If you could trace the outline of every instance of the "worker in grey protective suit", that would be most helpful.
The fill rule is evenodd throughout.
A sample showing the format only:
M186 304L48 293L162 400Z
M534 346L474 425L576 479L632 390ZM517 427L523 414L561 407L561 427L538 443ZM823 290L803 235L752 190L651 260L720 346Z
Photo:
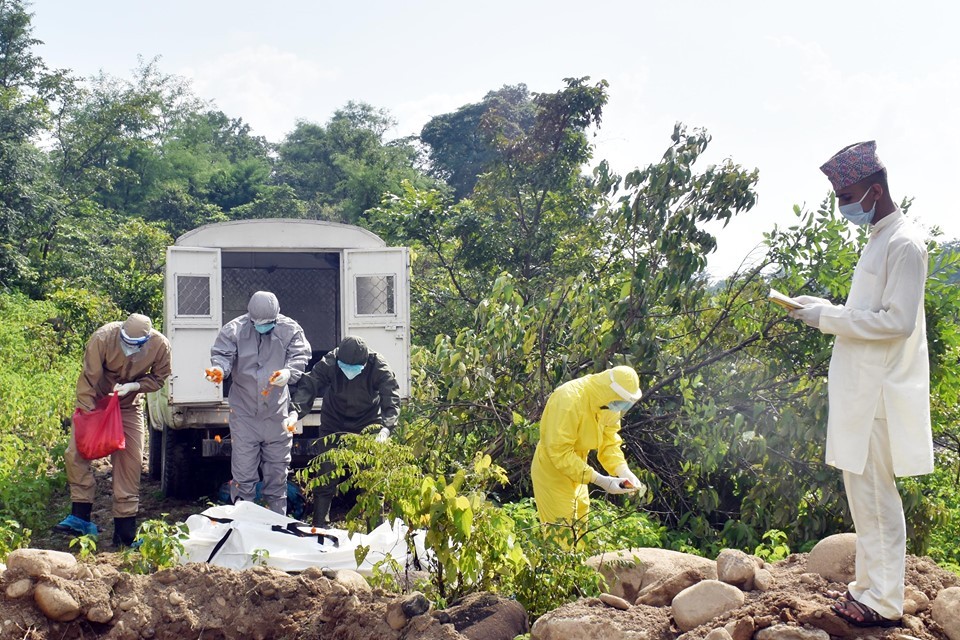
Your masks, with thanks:
M338 433L359 433L371 425L379 425L378 441L386 441L397 422L400 406L399 386L391 367L378 353L371 351L360 337L348 336L300 379L293 396L292 406L297 414L304 415L309 412L316 397L322 397L320 437L325 451L339 445ZM329 522L329 512L340 478L319 487L314 491L314 526L326 526ZM333 472L333 464L323 463L319 469L321 476ZM328 441L324 439L331 435L335 436Z
M286 515L287 477L291 457L293 426L298 420L297 413L288 411L288 384L294 384L300 379L311 355L311 348L300 325L292 319L280 314L279 302L273 292L257 291L248 302L248 313L238 317L223 326L211 350L211 369L207 369L207 379L216 382L230 376L233 384L229 390L232 482L230 495L233 500L254 500L259 468L263 477L262 494L271 510Z

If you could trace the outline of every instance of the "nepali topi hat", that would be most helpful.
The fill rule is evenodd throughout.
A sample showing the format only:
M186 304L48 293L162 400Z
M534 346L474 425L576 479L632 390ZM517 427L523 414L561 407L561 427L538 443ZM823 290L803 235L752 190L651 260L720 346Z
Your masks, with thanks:
M850 145L839 151L824 164L820 168L830 181L835 191L839 191L868 177L884 168L883 164L876 155L876 142L872 140Z

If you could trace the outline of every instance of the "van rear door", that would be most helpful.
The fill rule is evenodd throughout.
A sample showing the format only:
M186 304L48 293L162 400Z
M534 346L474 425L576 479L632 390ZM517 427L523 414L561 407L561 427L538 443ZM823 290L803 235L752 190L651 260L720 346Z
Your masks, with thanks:
M406 247L370 249L344 249L343 284L342 289L345 293L343 309L343 336L354 335L363 338L370 348L384 357L396 375L402 397L409 397L410 386L409 283L409 253Z
M172 374L168 387L169 404L195 404L218 403L223 399L221 386L213 384L203 379L203 370L210 366L210 350L219 332L222 314L221 273L221 249L171 246L167 250L164 307L165 326L164 331L171 343L172 355Z

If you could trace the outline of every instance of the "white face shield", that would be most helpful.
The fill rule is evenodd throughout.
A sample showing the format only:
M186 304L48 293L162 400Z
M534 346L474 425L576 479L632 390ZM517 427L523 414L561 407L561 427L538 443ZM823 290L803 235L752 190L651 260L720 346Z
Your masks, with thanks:
M616 381L613 370L609 370L610 382L610 388L623 400L630 403L630 407L637 402L642 396L642 392L638 389L636 393L632 394L623 387Z

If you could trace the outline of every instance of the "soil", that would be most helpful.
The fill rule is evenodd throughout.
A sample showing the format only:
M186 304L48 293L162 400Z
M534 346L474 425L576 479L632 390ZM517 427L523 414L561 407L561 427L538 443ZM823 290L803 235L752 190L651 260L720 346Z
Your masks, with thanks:
M101 546L94 560L82 563L73 580L49 576L42 579L69 593L82 606L83 614L72 622L55 622L45 617L29 595L12 599L6 591L25 575L14 569L0 575L0 639L63 640L86 638L197 638L205 640L243 638L333 638L351 640L398 639L453 640L471 637L457 632L443 612L430 612L410 618L399 631L388 624L388 610L402 596L350 584L319 568L294 575L263 567L241 571L200 564L185 565L146 576L119 571L123 556L111 546L110 463L101 460L94 467L98 490L92 517L101 529ZM634 637L649 640L703 640L711 630L735 622L735 640L751 639L756 631L782 622L827 631L832 639L855 638L893 640L901 633L918 640L948 640L944 631L932 620L930 608L904 618L904 629L857 629L844 623L828 611L833 602L824 595L829 588L843 591L846 587L805 572L806 554L795 554L769 568L774 577L771 590L746 592L746 604L724 617L682 634L673 621L670 607L631 606L626 612L606 606L595 597L568 604L544 616L543 623L552 618L589 618L612 632L603 637ZM169 522L181 521L207 507L211 500L164 500L157 483L149 479L144 469L139 520L164 517ZM960 584L959 577L940 568L930 559L909 556L905 581L933 599L941 589ZM49 532L35 532L32 547L69 551L69 538ZM56 514L69 513L67 492L50 506ZM348 505L339 504L341 518Z

